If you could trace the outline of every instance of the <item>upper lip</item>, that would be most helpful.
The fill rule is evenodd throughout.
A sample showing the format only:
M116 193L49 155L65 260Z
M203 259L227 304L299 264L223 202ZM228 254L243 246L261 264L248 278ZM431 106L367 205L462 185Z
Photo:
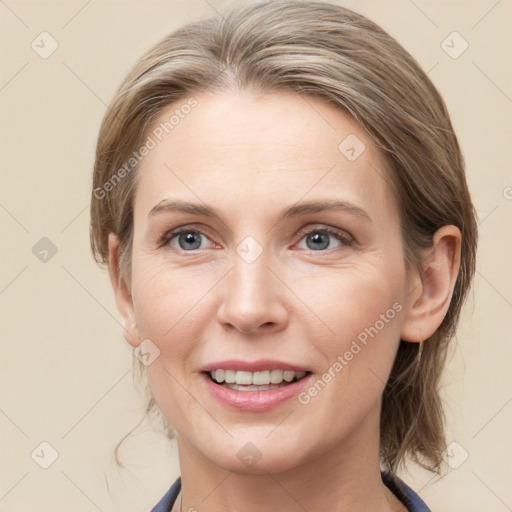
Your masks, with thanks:
M230 359L231 360L226 360L209 363L201 368L201 371L207 372L208 371L213 371L219 369L255 372L278 369L299 372L309 372L308 368L283 361L267 359L262 359L254 361L249 361Z

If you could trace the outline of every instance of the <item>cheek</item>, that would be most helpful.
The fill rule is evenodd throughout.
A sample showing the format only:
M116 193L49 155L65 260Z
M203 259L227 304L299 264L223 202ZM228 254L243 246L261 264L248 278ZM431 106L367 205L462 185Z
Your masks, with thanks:
M141 339L148 338L158 347L159 355L151 364L145 367L148 383L156 401L167 419L174 426L179 427L182 419L187 417L187 412L196 406L192 396L186 391L187 383L184 378L194 367L194 351L198 347L192 341L200 338L200 332L205 326L199 321L203 306L201 301L206 283L190 278L190 272L178 269L172 269L149 257L145 262L140 261L134 267L133 298Z
M190 323L189 317L193 317L204 293L206 284L205 280L194 277L189 270L171 268L167 265L163 264L156 258L148 258L138 262L134 267L133 291L132 295L136 314L140 325L144 332L140 335L158 340L172 340L174 333L183 328L182 326Z
M340 414L349 405L363 410L378 398L388 378L400 340L401 315L404 309L403 300L403 288L405 276L398 267L394 268L374 263L331 273L328 280L316 276L308 282L302 281L300 293L304 294L314 284L323 283L322 291L308 295L309 304L323 324L322 332L328 332L325 336L318 337L318 322L306 325L308 339L315 344L315 351L323 362L322 366L319 370L320 378L330 389L325 396L332 393L333 399L331 406L335 409L340 408ZM318 389L323 389L323 383L318 383ZM368 403L363 405L365 399Z
M316 296L316 311L323 313L321 319L329 328L329 335L318 338L313 328L306 333L309 341L313 340L317 361L323 361L316 371L315 378L299 397L300 403L305 406L305 411L310 411L308 427L324 433L326 439L343 438L356 428L369 413L376 408L391 370L400 338L401 313L403 309L397 283L392 283L380 272L378 280L369 268L364 271L340 275L338 280L332 279L324 288L324 293ZM337 422L330 421L329 418L339 418Z
M282 269L287 282L293 283L293 295L286 291L280 299L285 300L291 325L298 325L305 335L303 342L314 345L317 339L317 348L330 363L334 354L339 355L349 349L352 341L357 340L363 342L375 339L399 339L399 316L393 305L402 299L404 287L405 273L398 263L384 260L381 253L338 268L320 268L313 273L300 269ZM191 343L176 343L178 339L202 339L200 332L215 322L213 317L222 300L214 289L223 274L223 269L186 267L176 268L148 256L134 262L133 283L133 297L141 338L148 338L155 342L163 353L172 351L174 362L182 361L187 353L198 346ZM220 303L211 304L214 297ZM282 292L276 289L276 295Z
M162 413L168 423L176 432L186 432L190 427L190 422L202 412L198 409L198 401L193 398L194 394L188 391L187 383L183 380L182 376L169 365L165 363L163 358L158 358L162 361L157 360L146 368L148 385L159 409Z
M331 270L323 275L317 274L304 279L295 279L296 284L294 289L299 297L304 297L304 301L310 306L312 312L329 328L335 339L343 339L356 337L358 333L378 322L378 327L382 327L381 322L381 316L389 310L389 314L384 318L385 325L396 324L397 309L403 309L397 306L393 308L393 304L403 300L404 274L389 268L380 268L374 264L360 264L356 267Z

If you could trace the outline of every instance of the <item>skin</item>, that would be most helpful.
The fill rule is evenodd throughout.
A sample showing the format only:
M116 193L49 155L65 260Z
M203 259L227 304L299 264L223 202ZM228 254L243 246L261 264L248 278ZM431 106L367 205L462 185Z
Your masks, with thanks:
M448 308L460 263L460 232L455 226L444 226L435 234L433 248L425 257L424 275L405 273L398 207L389 184L385 162L365 130L349 116L320 99L287 92L261 94L234 90L197 94L198 105L142 161L135 201L131 281L127 282L117 273L118 242L114 233L109 236L110 274L118 307L125 321L125 339L134 347L148 337L161 353L146 369L150 385L161 410L177 432L182 482L184 511L193 507L201 511L378 511L406 510L381 482L379 463L379 430L380 398L400 341L421 342L437 330ZM397 301L403 308L307 405L292 399L268 411L232 411L213 400L201 383L199 368L212 361L235 358L250 361L268 357L306 366L318 380L366 327L372 326ZM364 209L371 221L346 211L323 211L281 221L277 218L283 209L300 201L342 199ZM221 220L177 212L162 212L148 217L149 211L165 197L209 205L218 212ZM159 247L161 233L182 226L202 231L200 248L190 251L177 237ZM353 243L346 244L327 234L330 245L316 250L307 237L330 226L351 235ZM355 134L367 147L355 161L349 161L337 148L348 134ZM235 250L247 236L252 236L262 248L260 257L248 264ZM247 467L236 453L250 441L262 454L257 464ZM162 112L158 122L167 120L179 104L172 104Z

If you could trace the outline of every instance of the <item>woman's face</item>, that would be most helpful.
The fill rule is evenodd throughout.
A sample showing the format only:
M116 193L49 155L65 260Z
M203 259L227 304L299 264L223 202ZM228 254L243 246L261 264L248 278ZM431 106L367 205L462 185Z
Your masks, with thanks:
M408 291L397 206L383 161L368 135L352 118L318 98L283 92L256 97L250 92L230 91L197 94L194 108L183 108L167 130L149 133L157 144L142 161L135 201L131 296L139 341L146 339L148 380L159 406L178 434L180 450L236 472L284 471L328 453L341 453L378 438L380 397L394 360L407 307ZM154 127L165 124L186 99L164 110ZM219 380L239 378L238 383L213 383L207 370L231 370L214 374ZM247 388L248 382L261 383L262 388ZM287 383L286 378L302 377L298 382Z

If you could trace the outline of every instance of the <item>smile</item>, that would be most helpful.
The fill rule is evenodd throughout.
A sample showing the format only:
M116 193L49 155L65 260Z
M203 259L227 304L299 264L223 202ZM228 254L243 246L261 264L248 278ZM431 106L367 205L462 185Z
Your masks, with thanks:
M258 371L254 372L241 370L221 369L200 372L202 379L210 396L222 406L241 411L262 412L273 408L297 396L306 386L313 374L308 371L297 371L277 369Z
M211 380L230 389L241 391L262 391L276 389L279 387L285 386L292 382L300 380L308 373L303 371L298 372L287 370L275 369L256 372L218 369L209 372Z

